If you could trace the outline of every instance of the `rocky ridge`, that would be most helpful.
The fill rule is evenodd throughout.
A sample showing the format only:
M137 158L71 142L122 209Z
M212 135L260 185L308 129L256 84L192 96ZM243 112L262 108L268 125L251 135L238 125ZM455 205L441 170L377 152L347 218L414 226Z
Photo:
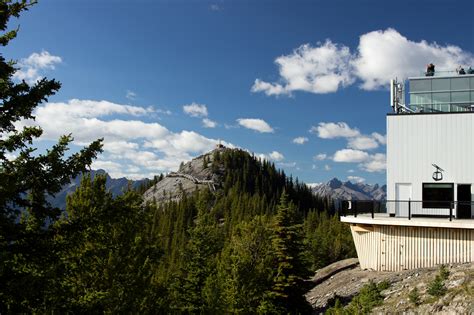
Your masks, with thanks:
M181 164L177 172L171 172L160 181L146 191L143 196L145 202L153 202L159 203L171 201L178 201L185 195L190 194L199 189L208 188L212 191L217 190L221 185L224 172L223 166L219 165L215 167L211 167L215 155L226 150L235 150L221 146L217 146L214 150L199 156L186 163Z
M330 197L334 199L341 200L386 200L386 185L380 186L377 184L373 185L361 183L353 183L349 181L343 182L337 179L336 177L325 183L316 186L312 188L313 193L321 197Z
M447 291L442 297L436 298L427 293L428 286L438 273L438 268L427 268L394 272L377 272L370 270L362 270L352 259L340 261L317 271L312 280L314 284L312 289L306 293L306 298L313 308L315 314L322 313L338 299L344 304L348 303L360 290L366 284L370 281L377 283L386 281L391 285L381 293L384 298L383 304L372 310L372 314L426 314L430 313L439 314L474 314L474 263L448 265L449 276L445 283ZM408 297L414 287L418 288L420 304L415 306Z

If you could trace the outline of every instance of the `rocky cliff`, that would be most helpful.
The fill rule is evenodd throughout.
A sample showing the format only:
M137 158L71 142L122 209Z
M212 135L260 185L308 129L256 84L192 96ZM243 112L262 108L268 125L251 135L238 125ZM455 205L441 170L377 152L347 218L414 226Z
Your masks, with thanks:
M378 184L372 185L361 183L353 183L349 181L343 182L336 178L332 178L329 182L315 186L313 189L313 193L321 197L330 197L334 199L345 200L386 200L386 186L379 186Z
M222 179L224 172L223 166L216 163L212 167L215 156L226 150L235 150L220 146L212 151L197 157L186 163L182 163L178 171L170 173L157 183L146 191L143 195L145 202L154 202L159 203L163 202L180 200L186 194L190 194L199 189L208 188L212 191L218 190L222 183Z
M312 279L313 287L306 295L306 299L313 306L314 314L324 313L330 307L334 305L337 299L343 306L349 304L365 285L371 282L377 283L386 282L388 287L381 291L381 304L372 309L371 313L376 314L474 314L474 263L448 265L446 269L448 273L441 286L443 294L435 296L428 292L439 272L439 268L428 268L395 272L377 272L370 270L361 270L355 258L335 263L317 271ZM416 287L418 295L416 304L412 293Z

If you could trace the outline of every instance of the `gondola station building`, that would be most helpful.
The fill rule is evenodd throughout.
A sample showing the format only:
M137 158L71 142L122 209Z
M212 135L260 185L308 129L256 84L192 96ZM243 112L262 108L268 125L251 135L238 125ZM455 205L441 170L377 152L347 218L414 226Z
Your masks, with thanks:
M451 72L428 72L418 77L409 78L407 85L409 92L405 93L405 83L391 82L391 98L392 112L386 115L387 129L387 200L381 204L362 202L347 202L340 220L350 225L361 268L366 269L394 271L435 266L441 264L474 262L474 75ZM407 95L410 102L404 103Z

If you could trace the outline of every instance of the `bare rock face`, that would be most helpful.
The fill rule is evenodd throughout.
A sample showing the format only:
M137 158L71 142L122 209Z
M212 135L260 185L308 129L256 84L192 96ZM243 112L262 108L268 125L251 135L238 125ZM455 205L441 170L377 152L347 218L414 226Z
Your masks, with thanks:
M313 288L305 294L306 299L312 306L315 314L322 313L338 299L344 304L348 304L354 296L358 294L361 288L370 281L377 283L386 281L390 284L389 288L381 292L384 299L383 304L372 310L372 314L474 314L474 263L460 264L454 264L447 267L449 272L448 278L444 283L447 292L441 297L434 297L428 294L428 287L439 272L438 268L428 268L395 272L378 272L370 270L362 270L352 259L335 263L317 271L315 275L311 280L314 284ZM415 305L409 298L409 294L416 287L419 292L419 304Z
M343 200L386 200L386 186L372 185L361 183L353 183L349 181L343 182L337 179L338 178L334 178L326 183L321 184L313 188L313 193L321 197L331 197L332 199Z
M226 150L233 150L222 146L219 146L212 151L197 157L190 161L181 165L178 171L170 173L160 181L145 192L143 196L145 202L160 203L180 200L185 195L191 194L197 190L208 188L213 192L221 186L223 173L224 171L222 165L216 165L212 166L215 156Z

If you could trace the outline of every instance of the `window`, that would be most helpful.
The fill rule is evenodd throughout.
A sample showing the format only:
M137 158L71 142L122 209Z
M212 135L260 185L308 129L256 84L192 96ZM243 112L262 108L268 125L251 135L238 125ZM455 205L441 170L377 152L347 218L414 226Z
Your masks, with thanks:
M423 92L427 92L431 91L431 79L413 79L411 80L410 81L410 93Z
M471 78L467 77L463 77L461 78L452 78L451 81L451 90L468 90L470 85L469 80Z
M450 79L433 79L432 84L432 90L435 91L449 91L450 89Z
M422 200L423 198L423 208L434 208L438 209L441 208L445 209L450 207L451 203L454 199L454 184L450 183L446 184L447 183L423 183Z

